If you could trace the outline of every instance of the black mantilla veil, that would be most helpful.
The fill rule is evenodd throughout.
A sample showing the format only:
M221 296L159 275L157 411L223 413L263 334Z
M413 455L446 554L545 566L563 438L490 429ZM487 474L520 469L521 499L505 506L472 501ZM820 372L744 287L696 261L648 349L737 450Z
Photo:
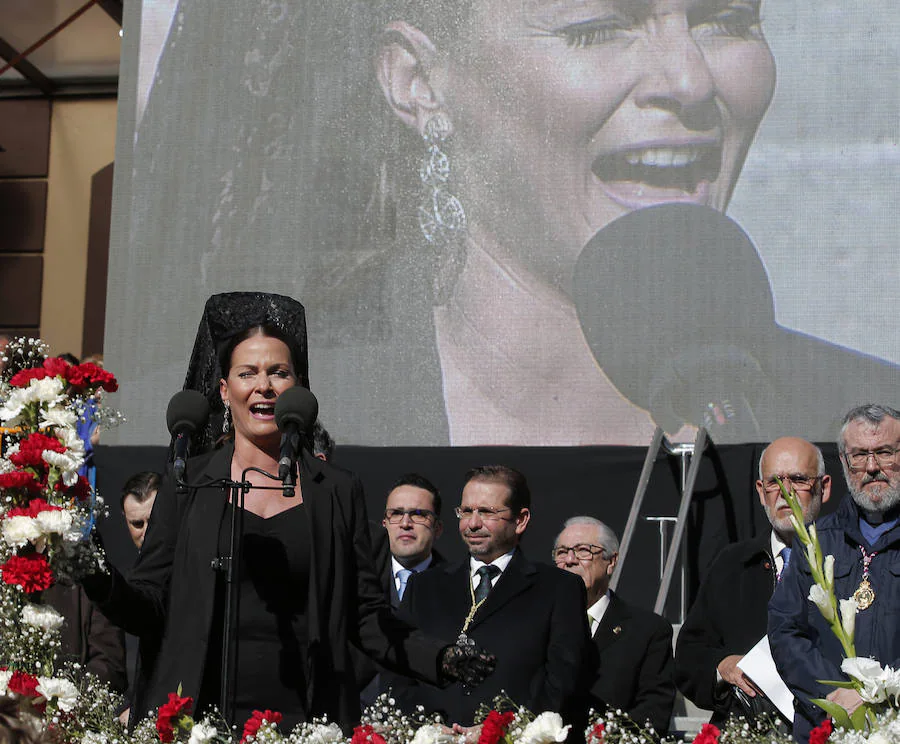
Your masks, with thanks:
M206 428L192 436L191 453L195 455L213 449L221 435L224 415L224 409L219 390L219 382L223 375L218 355L232 339L245 331L258 326L272 326L283 334L290 349L299 383L308 387L308 351L306 322L304 305L289 296L260 292L230 292L213 295L206 302L195 340L183 388L201 392L210 404L210 415Z

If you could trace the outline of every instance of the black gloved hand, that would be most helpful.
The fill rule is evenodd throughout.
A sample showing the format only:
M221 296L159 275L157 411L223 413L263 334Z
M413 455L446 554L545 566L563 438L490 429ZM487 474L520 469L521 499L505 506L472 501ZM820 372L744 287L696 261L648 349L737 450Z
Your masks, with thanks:
M444 647L440 657L440 669L442 677L449 681L458 681L465 687L475 687L494 671L496 664L496 657L480 649L474 645L455 645Z

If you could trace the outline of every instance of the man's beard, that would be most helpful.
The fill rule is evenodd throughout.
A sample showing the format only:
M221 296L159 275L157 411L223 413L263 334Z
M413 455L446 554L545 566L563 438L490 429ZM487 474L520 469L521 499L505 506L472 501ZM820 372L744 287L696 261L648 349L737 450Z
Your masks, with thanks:
M856 504L865 511L879 513L885 513L900 503L900 484L891 484L890 480L882 472L872 476L866 475L860 482L859 486L851 485L848 478L848 486L851 496ZM873 481L886 484L878 493L877 501L865 490L865 486Z

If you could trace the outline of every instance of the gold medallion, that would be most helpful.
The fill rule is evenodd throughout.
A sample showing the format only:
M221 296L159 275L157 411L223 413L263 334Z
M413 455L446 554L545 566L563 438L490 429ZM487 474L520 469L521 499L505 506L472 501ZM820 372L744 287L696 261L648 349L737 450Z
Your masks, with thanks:
M852 596L859 611L863 611L872 605L875 599L875 593L870 584L867 578L864 578Z

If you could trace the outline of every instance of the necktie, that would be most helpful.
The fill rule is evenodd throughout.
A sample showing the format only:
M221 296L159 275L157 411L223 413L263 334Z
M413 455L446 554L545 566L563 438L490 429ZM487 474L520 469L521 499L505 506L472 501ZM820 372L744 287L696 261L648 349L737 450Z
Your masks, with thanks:
M397 572L397 577L399 582L398 597L402 600L404 592L405 592L408 580L414 572L412 570L404 568Z
M780 551L780 555L783 560L783 566L780 574L779 575L779 581L788 567L792 550L790 547L785 547Z
M486 565L479 568L476 573L481 578L475 590L475 599L476 603L482 602L488 595L492 586L492 578L500 574L500 569L494 565Z

